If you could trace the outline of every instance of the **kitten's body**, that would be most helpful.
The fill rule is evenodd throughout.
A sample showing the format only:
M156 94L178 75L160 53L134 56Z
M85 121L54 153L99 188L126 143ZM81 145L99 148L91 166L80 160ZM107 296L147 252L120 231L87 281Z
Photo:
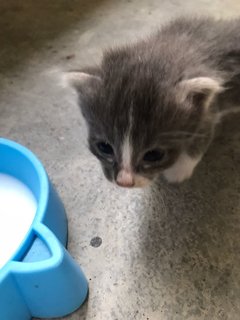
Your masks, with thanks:
M105 55L100 67L87 69L81 72L73 72L68 74L68 78L79 94L81 110L89 126L89 142L91 151L100 159L107 178L114 181L123 186L141 186L162 172L170 182L180 182L191 176L194 169L210 143L220 114L240 105L240 20L230 21L216 21L209 19L179 19L163 27L159 32L135 44L108 51Z

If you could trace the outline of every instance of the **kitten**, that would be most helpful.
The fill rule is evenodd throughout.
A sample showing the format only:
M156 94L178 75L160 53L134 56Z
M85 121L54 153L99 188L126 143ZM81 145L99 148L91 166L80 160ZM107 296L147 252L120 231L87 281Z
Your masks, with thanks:
M80 107L89 129L89 146L92 153L100 160L105 176L110 180L124 187L141 187L146 185L162 173L168 181L174 183L181 182L191 177L194 170L206 151L212 139L215 126L220 118L221 112L225 113L240 105L240 19L233 21L215 21L209 18L189 19L180 18L162 27L162 29L149 37L136 43L107 51L104 56L100 66L66 73L67 80L71 86L75 88L78 94Z

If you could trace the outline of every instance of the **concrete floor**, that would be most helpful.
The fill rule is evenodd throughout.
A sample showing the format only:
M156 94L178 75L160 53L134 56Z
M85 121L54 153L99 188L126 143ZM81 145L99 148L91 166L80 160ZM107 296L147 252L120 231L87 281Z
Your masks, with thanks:
M141 0L63 1L5 0L0 3L1 18L0 23L0 135L17 141L29 147L40 157L65 204L69 220L69 250L82 267L89 280L90 290L89 299L81 309L65 318L71 320L145 320L239 320L240 306L240 133L238 129L240 117L227 120L211 148L191 180L178 187L173 187L161 182L147 190L122 190L105 181L98 163L89 153L86 146L86 130L71 91L61 89L48 71L54 67L68 68L90 64L99 60L103 48L141 36L170 18L182 13L193 14L209 14L219 17L233 17L240 13L240 0ZM94 248L89 242L98 235L102 240L101 246Z

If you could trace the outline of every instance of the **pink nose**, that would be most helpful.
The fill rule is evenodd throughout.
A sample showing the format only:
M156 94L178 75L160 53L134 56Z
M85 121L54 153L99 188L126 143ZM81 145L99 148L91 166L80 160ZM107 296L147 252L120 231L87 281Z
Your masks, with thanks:
M133 187L134 185L134 180L133 175L129 172L125 170L121 170L118 174L117 177L116 182L119 186L124 187Z

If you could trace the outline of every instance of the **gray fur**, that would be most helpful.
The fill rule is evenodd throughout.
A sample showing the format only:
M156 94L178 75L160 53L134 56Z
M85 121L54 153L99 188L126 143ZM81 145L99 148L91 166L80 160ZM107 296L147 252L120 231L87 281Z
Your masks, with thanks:
M110 50L106 52L100 66L79 71L79 78L71 83L78 90L80 107L89 127L89 143L90 149L100 160L106 177L110 180L115 180L121 166L121 146L125 135L129 127L129 114L131 109L133 121L130 140L133 147L133 170L138 174L151 179L174 164L183 152L193 157L198 157L205 153L214 133L218 113L228 108L240 106L240 20L228 21L216 21L212 19L188 19L180 18L164 26L157 32L149 37L134 44ZM218 85L220 89L213 93L211 88L201 88L197 90L187 89L185 96L182 100L178 97L185 94L181 85L183 81L200 77L212 78ZM143 164L142 159L145 152L156 148L167 149L167 156L159 163L152 163L147 169ZM102 157L96 147L96 141L106 141L113 147L115 155L111 161ZM206 102L210 94L214 95L210 105L206 107ZM81 77L81 71L90 75L87 80Z

